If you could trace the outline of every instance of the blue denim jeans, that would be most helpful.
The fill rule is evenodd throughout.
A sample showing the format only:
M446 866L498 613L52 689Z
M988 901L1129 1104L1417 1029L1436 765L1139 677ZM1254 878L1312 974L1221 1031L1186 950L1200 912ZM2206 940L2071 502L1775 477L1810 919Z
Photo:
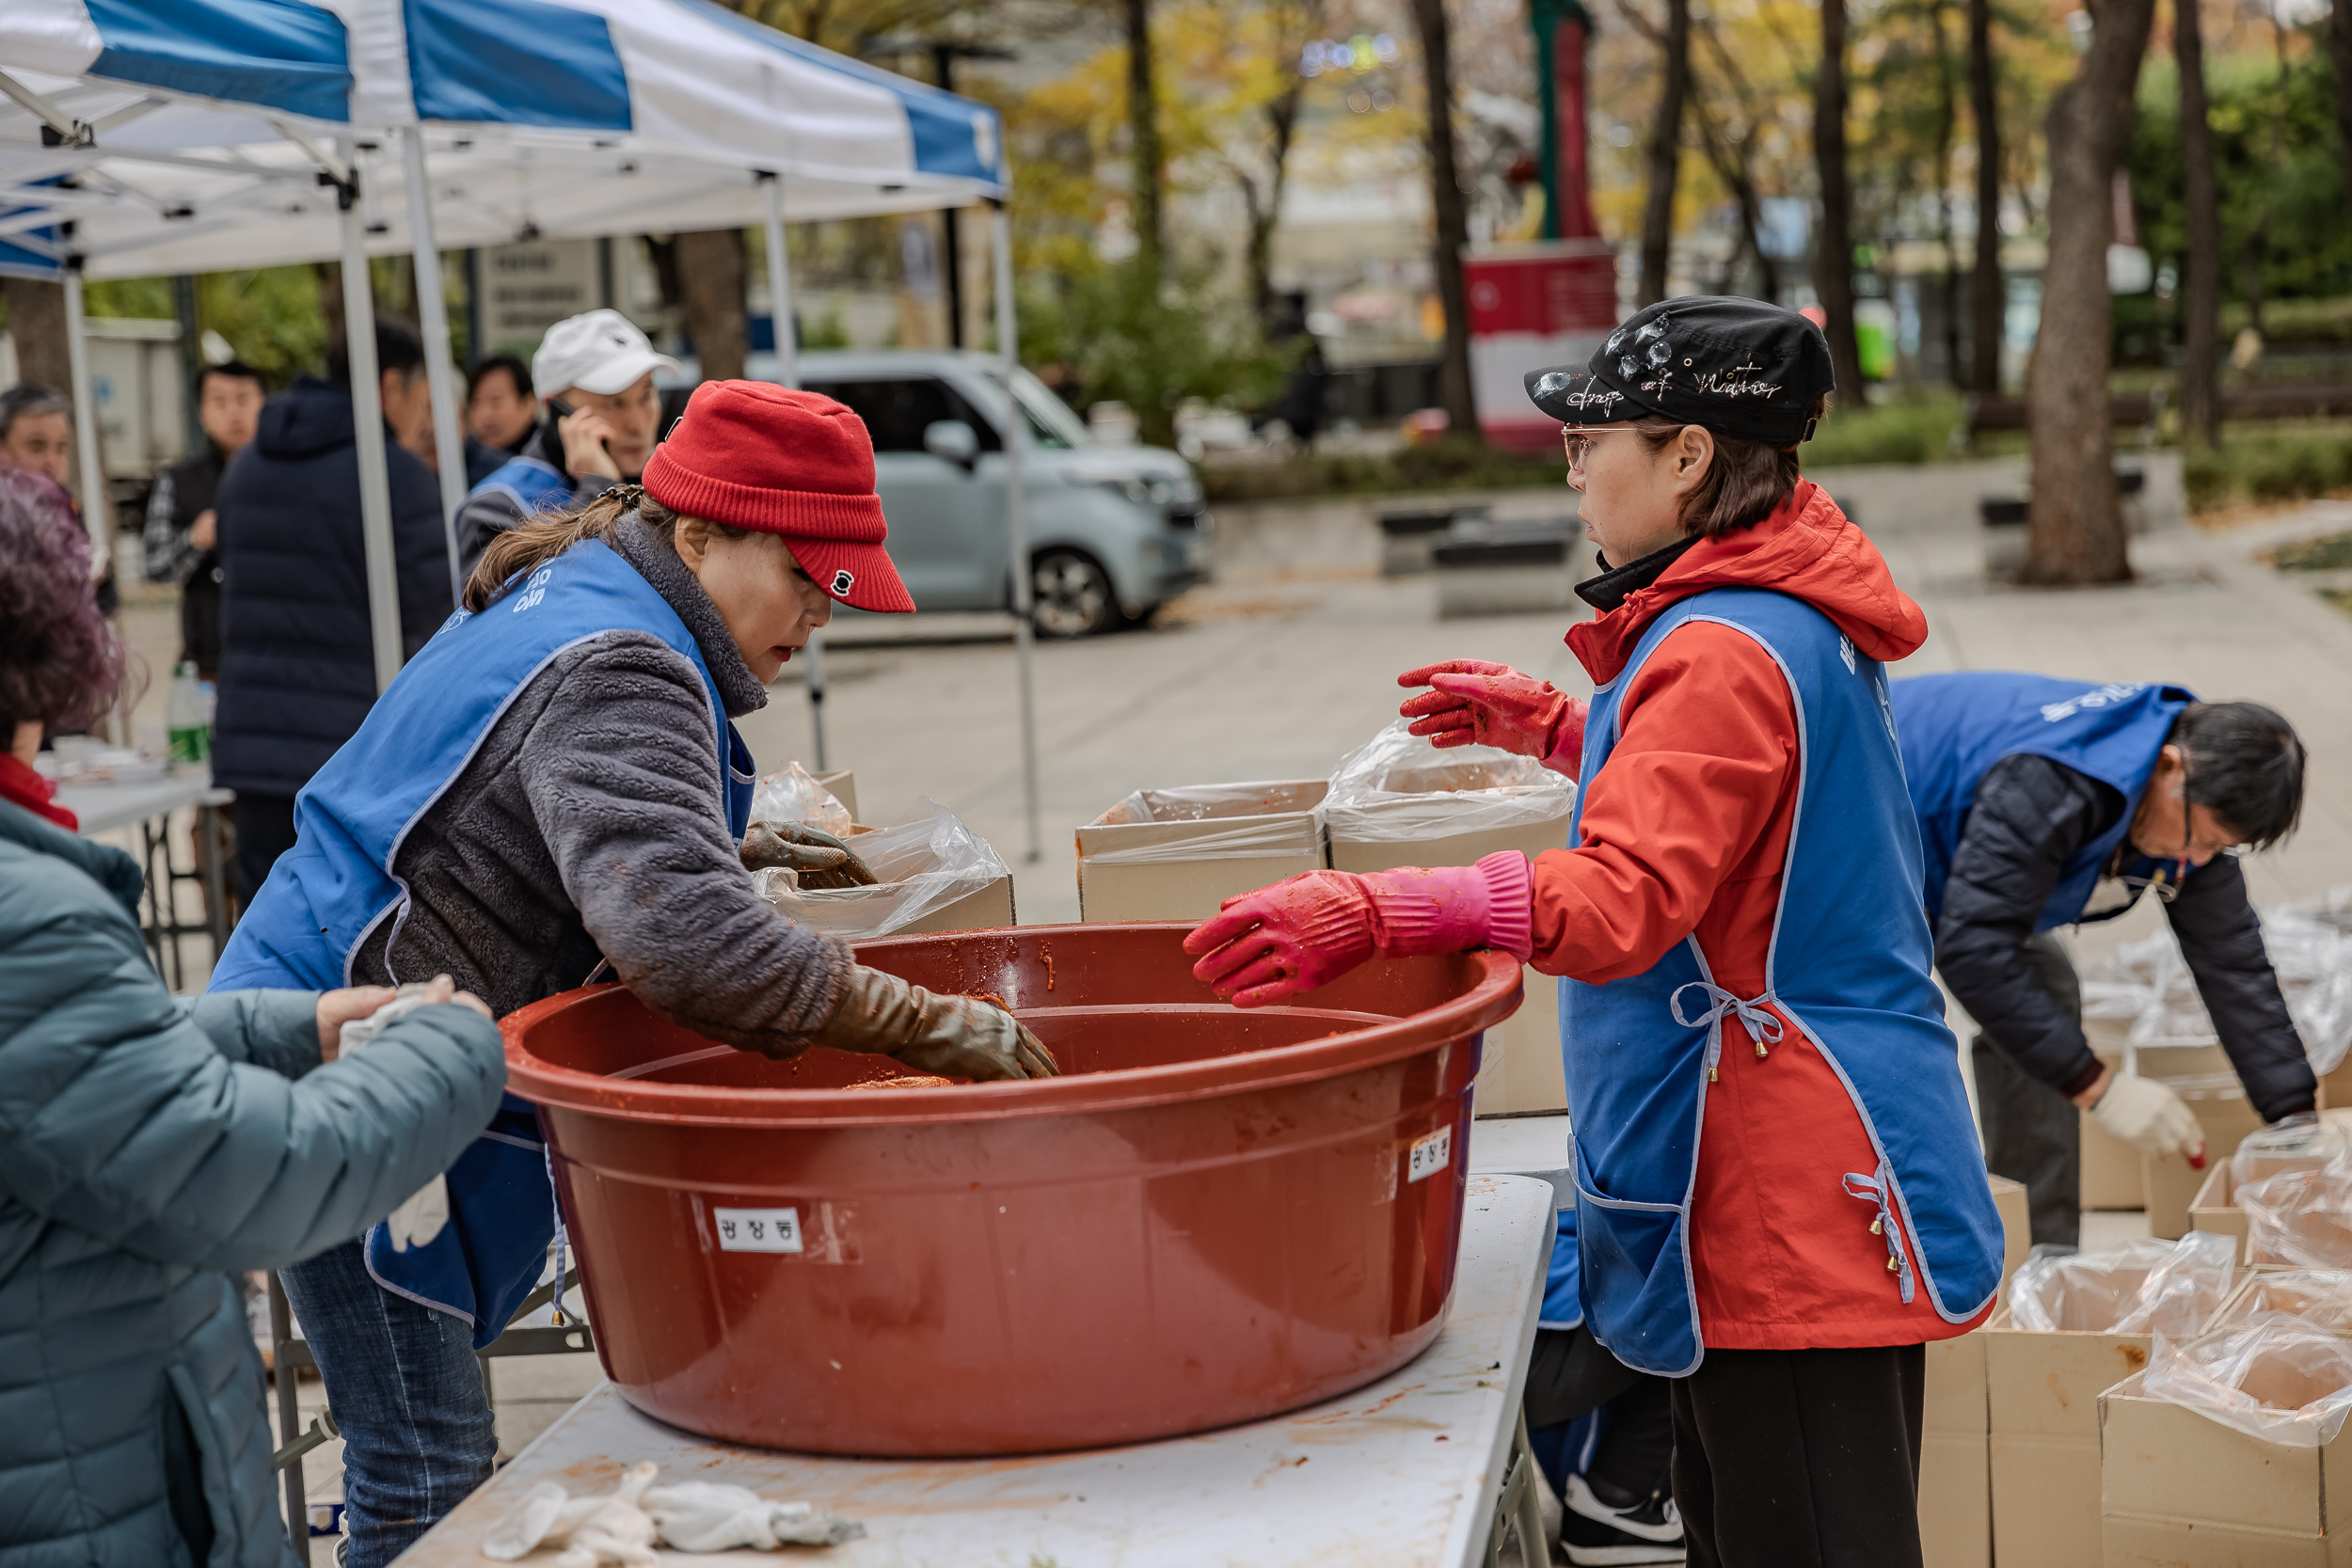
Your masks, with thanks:
M491 1476L497 1449L493 1419L468 1323L387 1291L367 1274L361 1242L351 1242L281 1272L283 1286L322 1375L330 1409L343 1439L347 1568L379 1568L389 1563Z

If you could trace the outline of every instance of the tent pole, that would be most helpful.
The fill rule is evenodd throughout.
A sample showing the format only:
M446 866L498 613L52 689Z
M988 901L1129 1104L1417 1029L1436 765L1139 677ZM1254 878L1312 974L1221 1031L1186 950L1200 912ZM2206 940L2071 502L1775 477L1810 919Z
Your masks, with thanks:
M94 393L87 335L83 284L78 258L70 258L62 278L72 405L80 479L82 521L90 542L92 580L103 578L110 558L107 497L101 457Z
M1023 455L1028 434L1011 378L1019 366L1009 213L1002 199L993 199L992 269L994 284L998 350L1006 369L1009 419L1004 439L1008 531L1011 567L1027 843L1025 861L1034 863L1041 859L1041 808L1033 680L1033 588L1029 551Z
M765 200L765 245L771 297L771 313L777 363L776 383L789 388L799 386L788 257L786 245L782 180L774 171L759 171ZM824 710L826 688L821 628L812 630L803 653L807 668L808 701L816 769L821 773L829 768Z
M350 373L361 510L362 535L375 673L379 693L389 687L401 669L403 641L371 277L366 251L366 222L358 198L361 174L352 144L344 139L337 150L348 161L348 180L340 189L342 287L346 354Z
M456 516L469 490L438 248L435 234L424 145L421 128L408 126L403 133L414 277L432 404L453 608L464 601Z

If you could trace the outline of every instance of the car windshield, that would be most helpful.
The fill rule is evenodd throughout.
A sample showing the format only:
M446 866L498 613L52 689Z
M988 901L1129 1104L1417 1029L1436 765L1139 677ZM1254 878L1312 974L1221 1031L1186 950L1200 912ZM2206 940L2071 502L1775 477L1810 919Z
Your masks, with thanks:
M1015 369L1011 380L1012 391L1033 442L1042 449L1069 449L1089 444L1091 439L1085 424L1043 382L1025 369ZM985 379L989 389L1001 395L1006 384L1003 372L992 370ZM1001 418L1004 411L1000 402L990 411Z

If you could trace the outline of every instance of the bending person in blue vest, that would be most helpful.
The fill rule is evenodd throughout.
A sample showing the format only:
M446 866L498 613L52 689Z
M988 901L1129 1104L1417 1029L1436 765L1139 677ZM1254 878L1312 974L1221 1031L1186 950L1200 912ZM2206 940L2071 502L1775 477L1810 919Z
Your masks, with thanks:
M706 383L644 478L569 513L536 519L495 540L467 591L467 606L421 652L297 800L298 843L278 863L224 953L213 987L395 984L446 971L501 1015L589 979L604 964L659 1014L705 1036L779 1057L817 1045L889 1054L929 1072L987 1081L1052 1074L1053 1059L1009 1014L984 1001L934 994L854 962L846 945L789 922L755 896L738 852L749 811L754 763L730 720L765 705L767 685L840 601L881 612L914 608L887 555L868 435L853 414L830 399L753 382ZM387 1563L489 1475L496 1439L474 1350L495 1339L541 1275L558 1221L534 1114L512 1097L448 1176L448 1214L384 1225L285 1274L346 1443L347 1568Z
M678 374L678 361L655 350L644 332L615 309L601 309L560 321L548 329L533 356L530 376L544 412L509 458L472 487L458 512L455 528L464 569L470 574L492 540L533 516L593 499L616 485L639 481L649 461L660 432L661 407L653 376L657 369Z
M2001 1233L1932 970L1919 841L1887 702L1883 663L1916 650L1927 626L1870 543L1799 469L1797 453L1832 387L1826 342L1802 316L1748 299L1681 298L1638 312L1584 366L1531 373L1531 397L1562 421L1582 520L1606 570L1579 589L1602 613L1566 639L1598 689L1588 706L1504 666L1464 660L1405 673L1403 685L1436 689L1404 707L1435 740L1503 744L1581 780L1570 848L1488 857L1471 868L1311 874L1239 898L1186 938L1200 975L1248 1006L1310 990L1371 957L1493 946L1563 977L1561 1018L1573 1123L1581 1302L1591 1336L1629 1368L1672 1378L1673 1487L1692 1563L1812 1562L1900 1568L1921 1562L1915 1506L1926 1342L1964 1333L1992 1309L2001 1269Z
M2150 1155L2204 1164L2201 1125L2175 1092L2158 1081L2118 1073L2090 1052L2080 1022L2080 986L2055 928L2116 918L2154 890L2216 1028L2257 1112L2268 1122L2313 1110L2316 1084L2267 957L2234 847L2266 847L2293 831L2300 815L2305 750L2286 720L2255 703L2202 704L2174 686L2090 683L2002 673L1963 673L1897 681L1890 691L1927 859L1925 887L1938 966L1953 994L1980 1027L1971 1052L1989 1166L2027 1185L2034 1243L2076 1243L2079 1226L2080 1106L2109 1132Z

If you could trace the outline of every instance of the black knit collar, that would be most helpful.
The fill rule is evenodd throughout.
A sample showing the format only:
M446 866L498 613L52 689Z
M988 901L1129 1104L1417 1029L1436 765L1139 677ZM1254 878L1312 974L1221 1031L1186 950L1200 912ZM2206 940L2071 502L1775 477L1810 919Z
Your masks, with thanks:
M721 614L693 574L683 564L672 544L659 536L633 512L619 521L613 535L613 546L669 603L695 638L729 718L738 718L765 706L768 692L745 663Z
M1651 585L1701 538L1699 534L1692 534L1621 566L1611 568L1604 556L1596 555L1596 563L1602 568L1599 574L1575 585L1576 594L1603 613L1619 608L1629 595Z

